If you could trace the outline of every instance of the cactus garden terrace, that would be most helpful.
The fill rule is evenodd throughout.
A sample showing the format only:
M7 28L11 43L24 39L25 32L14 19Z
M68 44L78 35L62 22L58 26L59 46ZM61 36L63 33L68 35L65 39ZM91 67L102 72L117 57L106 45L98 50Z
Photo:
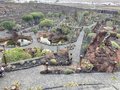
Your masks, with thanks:
M95 10L79 8L67 6L55 5L39 3L15 4L13 3L2 3L0 6L0 66L3 66L5 70L4 76L0 78L0 90L61 90L109 90L120 90L120 56L120 13L116 10L101 10L93 9Z

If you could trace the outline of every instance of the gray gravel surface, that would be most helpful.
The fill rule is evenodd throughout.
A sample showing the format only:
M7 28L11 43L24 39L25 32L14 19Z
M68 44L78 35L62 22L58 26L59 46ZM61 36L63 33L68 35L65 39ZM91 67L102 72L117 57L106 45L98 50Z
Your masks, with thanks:
M114 73L82 73L78 74L64 75L63 74L59 75L41 75L40 73L44 68L43 66L40 66L36 67L24 70L16 71L8 73L6 73L4 78L0 78L0 90L3 90L3 87L11 85L14 81L19 81L21 84L21 88L22 86L21 90L28 90L26 89L30 87L41 86L45 88L46 87L53 87L63 85L69 82L76 82L80 84L99 84L97 85L86 85L78 87L74 87L70 88L72 87L53 89L54 90L120 90L120 72L117 72L113 74ZM112 86L113 84L114 86L114 87ZM106 88L108 89L105 89ZM116 88L118 89L115 89Z

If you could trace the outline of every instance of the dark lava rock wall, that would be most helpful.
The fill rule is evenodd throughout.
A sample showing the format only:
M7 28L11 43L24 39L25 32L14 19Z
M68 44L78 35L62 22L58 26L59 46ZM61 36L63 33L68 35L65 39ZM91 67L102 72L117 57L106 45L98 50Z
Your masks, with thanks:
M67 14L72 13L77 9L73 7L64 6L56 5L47 4L39 3L21 3L23 4L15 3L1 3L0 6L0 21L2 21L8 19L19 19L23 14L35 11L40 11L46 13L50 11L53 12L63 12Z
M46 13L50 11L53 12L64 12L65 14L74 13L75 11L82 10L91 10L91 9L87 9L73 7L60 5L47 4L41 3L0 3L0 21L11 19L13 20L14 19L17 21L19 21L21 18L23 14L35 11L40 11ZM117 11L105 10L100 10L94 9L94 10L92 9L93 10L91 11L95 11L99 13L117 14L115 13L117 13Z

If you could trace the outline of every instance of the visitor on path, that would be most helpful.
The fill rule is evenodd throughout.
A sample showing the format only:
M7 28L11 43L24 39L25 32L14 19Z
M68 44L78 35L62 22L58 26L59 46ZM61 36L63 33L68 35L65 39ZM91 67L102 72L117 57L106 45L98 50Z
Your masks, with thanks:
M4 73L3 75L4 71L4 69L0 64L0 76L4 76Z

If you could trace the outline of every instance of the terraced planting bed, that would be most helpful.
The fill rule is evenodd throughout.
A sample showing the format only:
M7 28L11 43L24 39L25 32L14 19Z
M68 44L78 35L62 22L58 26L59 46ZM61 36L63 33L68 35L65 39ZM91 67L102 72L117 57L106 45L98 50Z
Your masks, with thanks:
M10 88L14 88L11 90L26 90L30 88L30 90L43 90L56 89L61 90L61 88L64 90L68 89L68 87L78 87L86 85L97 85L95 86L104 85L99 88L107 88L108 82L113 82L109 84L113 90L116 88L113 84L115 85L119 83L120 57L120 20L119 22L120 16L119 12L115 13L109 13L105 12L101 13L97 11L87 10L82 10L80 9L67 7L61 10L62 7L55 5L53 11L52 10L53 7L49 5L46 8L41 6L43 10L39 11L37 4L32 4L36 9L32 7L28 8L29 6L23 7L28 10L30 10L25 12L21 11L23 15L19 15L18 22L15 18L14 20L8 19L0 22L0 56L1 60L0 66L4 67L6 72L4 78L0 78L1 79L0 83L0 90L3 90L4 86L6 89L4 90L9 90ZM15 79L19 81L11 86L11 82L11 81L15 80ZM74 81L63 85L62 80L64 83L69 81L72 80ZM44 87L35 87L35 85L40 85L40 83ZM101 77L103 79L105 78L104 82L101 81ZM114 80L109 79L113 76ZM6 85L11 87L7 89ZM19 80L21 83L21 89L20 85ZM114 76L112 72L115 72ZM94 76L88 76L92 74ZM50 8L51 10L45 9ZM58 8L58 11L55 9ZM96 90L96 86L95 89L91 90ZM33 85L34 88L31 87ZM44 5L47 6L47 4ZM9 5L8 8L9 10ZM15 9L10 9L13 10ZM105 72L103 73L100 72ZM69 75L67 76L64 75ZM73 89L74 90L77 88Z

